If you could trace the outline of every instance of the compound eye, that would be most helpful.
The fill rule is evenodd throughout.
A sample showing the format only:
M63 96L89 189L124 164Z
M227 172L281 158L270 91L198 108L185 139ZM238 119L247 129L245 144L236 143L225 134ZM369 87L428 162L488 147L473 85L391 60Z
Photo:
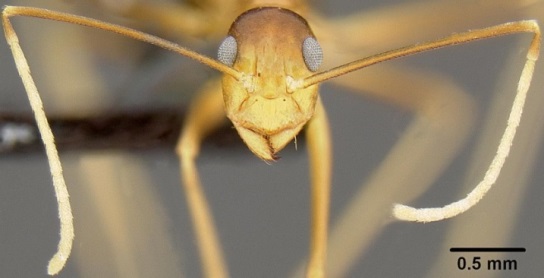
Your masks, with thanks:
M319 44L316 39L312 37L308 37L303 41L302 48L302 52L305 63L309 70L313 72L317 71L323 61L323 52Z
M228 36L223 40L218 49L218 60L222 63L228 66L233 66L234 63L237 55L237 44L236 39L232 36Z

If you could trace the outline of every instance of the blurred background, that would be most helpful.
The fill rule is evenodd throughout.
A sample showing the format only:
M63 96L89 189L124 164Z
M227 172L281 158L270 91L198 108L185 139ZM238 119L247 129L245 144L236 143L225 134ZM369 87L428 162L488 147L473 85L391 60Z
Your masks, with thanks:
M353 259L335 255L330 264L331 277L534 277L544 271L540 258L544 257L542 211L544 154L542 150L544 114L541 110L544 100L541 62L537 64L526 107L514 146L497 184L478 206L454 219L428 224L394 222L389 210L363 203L358 220L350 222L355 230L365 226L351 245L360 247ZM179 178L179 167L171 137L166 142L143 148L115 146L70 148L60 152L73 208L76 234L72 256L58 277L201 277L196 244ZM126 115L179 113L181 120L190 100L206 80L218 76L211 69L147 45L102 32L42 20L17 18L13 20L45 104L46 113L56 119L90 119L107 115ZM276 277L297 276L308 250L309 218L309 185L306 149L301 136L297 151L293 143L287 146L278 162L268 165L252 155L227 125L226 129L206 141L197 162L208 199L212 207L229 268L232 277ZM387 66L451 83L471 97L471 110L459 112L474 114L474 123L467 137L435 180L426 185L412 184L407 180L398 190L419 192L408 203L417 207L443 206L464 196L480 179L488 166L504 127L531 35L515 35L454 47L388 62ZM364 39L366 47L349 55L361 58L378 52L459 32L516 20L544 18L544 0L512 1L393 1L320 0L311 2L313 9L329 19L360 19L361 27L350 25L341 30L356 30L352 37ZM0 153L0 277L45 277L47 262L56 250L59 226L56 203L45 154L38 150ZM363 188L362 195L373 174L415 117L409 110L326 83L321 92L331 123L334 151L331 214L331 228ZM5 4L40 7L98 18L148 31L179 42L213 57L221 37L210 36L211 42L161 30L159 24L122 17L115 8L90 1L20 1L1 1ZM31 117L31 111L7 45L3 38L0 47L0 115ZM461 255L471 262L473 256L481 256L483 261L517 259L517 270L458 270L457 261ZM514 246L528 248L526 253L449 254L449 248L460 246ZM384 191L365 197L373 199L391 198L390 185L383 184ZM417 171L425 174L434 162L427 156ZM180 4L174 1L146 1L157 5ZM407 157L399 165L414 163L415 158ZM333 51L328 57L348 57ZM366 70L370 76L385 69ZM328 58L327 66L342 63ZM139 141L137 134L125 144ZM409 89L412 83L397 85ZM389 82L399 82L393 75Z

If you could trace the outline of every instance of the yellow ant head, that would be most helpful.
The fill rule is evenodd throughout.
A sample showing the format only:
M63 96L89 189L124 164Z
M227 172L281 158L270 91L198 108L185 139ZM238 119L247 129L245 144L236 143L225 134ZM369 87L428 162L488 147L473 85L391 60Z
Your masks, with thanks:
M228 37L224 40L219 49L219 61L242 73L242 77L238 79L226 74L223 78L223 94L227 116L233 123L239 134L254 154L262 159L269 161L275 159L275 154L294 138L313 115L318 94L316 85L302 88L302 80L317 70L322 60L322 51L306 21L294 12L279 8L256 8L248 11L239 16L231 27Z

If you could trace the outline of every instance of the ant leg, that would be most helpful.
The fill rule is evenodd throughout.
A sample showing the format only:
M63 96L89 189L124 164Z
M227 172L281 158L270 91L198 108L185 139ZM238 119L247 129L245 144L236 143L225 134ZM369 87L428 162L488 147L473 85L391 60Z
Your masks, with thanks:
M445 80L441 80L429 74L418 76L409 72L395 75L393 71L386 75L370 76L378 71L379 67L374 71L365 71L364 75L357 73L360 78L347 78L343 76L334 80L337 84L349 87L412 110L415 114L415 119L375 173L370 179L370 185L363 189L354 202L360 208L344 215L352 215L351 221L341 221L345 226L338 224L347 234L355 234L348 223L355 223L361 212L367 204L377 204L378 209L369 211L383 211L388 202L400 199L408 201L422 193L443 170L456 152L467 133L463 131L470 120L460 120L468 116L470 110L463 109L463 94L455 93L456 89ZM466 42L473 40L525 32L534 34L521 75L506 127L502 136L496 153L489 167L481 181L465 198L440 208L432 208L418 209L403 205L395 205L393 211L397 219L423 222L436 221L452 217L467 210L479 201L488 191L496 180L507 156L518 125L520 121L526 94L532 78L535 62L538 58L540 43L540 31L535 21L518 21L453 35L445 38L423 44L418 44L372 56L323 73L305 82L309 85L343 74L352 69L360 68L375 62L379 62L403 55ZM362 249L359 245L347 240L348 236L335 237L345 244L340 254L351 254L356 256ZM375 198L376 194L365 194L373 190L389 192L384 198ZM414 186L398 187L398 184L414 184ZM412 85L403 89L400 84ZM373 196L365 201L365 196ZM330 258L340 258L331 254ZM402 77L409 77L402 82Z
M222 249L219 241L211 212L200 182L197 169L195 164L195 160L199 152L200 144L202 140L208 133L222 124L226 118L224 112L221 85L219 79L208 83L193 102L189 110L182 133L178 141L176 152L180 159L181 167L183 189L185 193L193 223L193 228L197 238L198 246L202 262L202 269L204 277L224 277L228 276L228 270L224 258Z
M311 196L311 233L310 256L307 269L307 277L326 277L325 272L326 266L328 226L330 196L332 155L331 150L331 140L328 120L322 103L319 98L316 105L315 114L308 124L307 129L308 152L310 160Z
M332 277L340 277L360 254L384 228L395 220L390 216L393 203L408 203L428 190L433 183L446 168L464 143L471 131L475 116L471 97L443 78L426 73L419 73L380 68L369 71L356 72L357 76L333 79L336 84L356 90L355 92L372 94L371 96L397 104L414 112L414 118L378 167L364 183L344 210L331 231L329 263ZM365 225L359 224L364 219Z
M373 97L380 98L415 111L415 118L406 131L373 174L360 188L332 226L327 259L327 277L343 277L361 254L381 231L395 219L391 217L392 204L396 202L409 202L427 190L448 164L464 142L470 132L474 117L472 100L468 95L448 81L432 74L410 72L397 69L386 69L382 66L370 70L360 71L330 80L337 84L360 93L369 93ZM300 277L304 267L300 266L292 277Z

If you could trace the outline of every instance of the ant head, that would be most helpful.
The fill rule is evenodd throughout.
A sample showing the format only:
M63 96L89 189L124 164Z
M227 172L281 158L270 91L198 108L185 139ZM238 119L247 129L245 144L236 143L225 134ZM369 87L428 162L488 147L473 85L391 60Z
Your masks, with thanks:
M256 155L265 160L274 160L275 154L296 136L303 126L313 115L317 98L317 86L302 88L303 80L317 70L323 59L322 51L306 21L296 13L286 9L266 7L249 10L238 17L231 27L228 35L219 47L218 60L242 73L242 78L236 79L228 75L223 76L223 91L226 113L247 145Z

